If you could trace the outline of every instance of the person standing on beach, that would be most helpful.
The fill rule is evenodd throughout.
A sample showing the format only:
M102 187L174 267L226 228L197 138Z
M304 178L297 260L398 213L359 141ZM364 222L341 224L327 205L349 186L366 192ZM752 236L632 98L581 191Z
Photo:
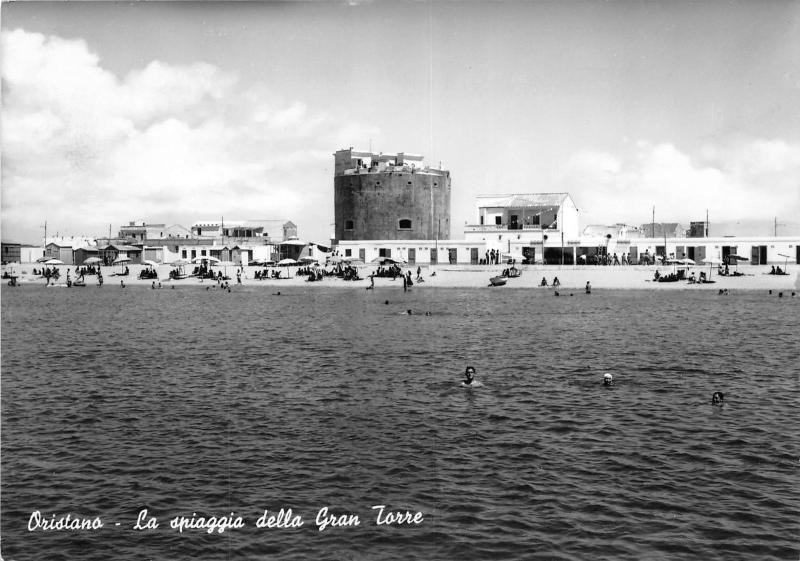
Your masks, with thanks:
M591 285L589 281L587 281L585 288L585 293L587 294L591 294Z
M404 275L402 275L403 281L403 287L405 293L407 290L407 277Z

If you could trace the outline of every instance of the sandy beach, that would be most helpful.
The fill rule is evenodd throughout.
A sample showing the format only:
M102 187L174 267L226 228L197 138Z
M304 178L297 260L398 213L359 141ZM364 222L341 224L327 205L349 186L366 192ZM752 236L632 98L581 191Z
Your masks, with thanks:
M797 266L789 265L787 275L770 275L768 266L739 265L738 270L743 276L720 276L715 269L710 272L710 284L691 284L685 281L666 283L653 282L656 269L664 276L674 270L669 266L563 266L523 265L521 277L509 279L505 286L492 288L499 291L520 288L532 288L553 290L552 283L556 276L560 282L560 291L583 291L587 282L595 289L704 290L753 290L800 291ZM442 265L421 265L423 282L415 282L413 289L448 288L469 288L488 287L490 278L500 274L506 266ZM373 266L363 266L358 269L362 279L358 281L345 281L336 277L325 277L322 281L309 283L304 275L297 275L298 267L280 267L281 274L289 278L261 280L254 278L258 267L245 267L241 285L278 289L289 286L359 288L370 287L369 275L377 269ZM113 287L123 282L128 286L152 287L153 279L138 279L141 265L131 265L129 276L117 276L120 267L103 267L104 286ZM165 265L158 268L159 280L163 286L172 285L179 287L218 286L215 281L190 278L174 281L168 277L171 267ZM2 270L16 273L20 285L45 284L45 278L31 273L35 265L5 265ZM375 287L402 289L402 279L375 277ZM61 275L56 284L66 286L66 271L70 269L70 277L75 280L74 267L58 266ZM229 268L228 273L231 287L237 285L235 269ZM86 276L87 287L97 287L97 276ZM691 267L697 277L702 270L709 276L709 267ZM412 272L412 278L416 278L417 266L402 268ZM539 286L543 277L548 281L547 289Z

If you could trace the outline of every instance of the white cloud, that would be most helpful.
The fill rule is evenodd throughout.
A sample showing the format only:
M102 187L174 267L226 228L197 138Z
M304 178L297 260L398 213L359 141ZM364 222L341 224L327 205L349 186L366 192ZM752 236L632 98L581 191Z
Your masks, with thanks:
M688 225L689 220L704 220L706 209L719 220L739 220L768 219L774 216L800 216L800 145L793 145L780 140L750 139L719 145L705 145L693 156L668 143L654 144L640 140L619 155L596 151L582 151L574 154L565 166L559 180L559 187L571 193L583 216L583 223L611 223L619 221L634 224L649 222L654 205L657 221L675 221Z
M2 205L3 231L32 242L41 222L59 225L62 231L106 233L109 222L115 227L134 219L186 223L223 214L231 219L260 218L288 218L301 226L301 234L323 241L329 233L332 216L332 152L349 133L376 134L375 130L353 122L340 122L325 113L313 111L300 100L277 99L264 84L241 88L239 76L204 62L181 66L155 61L120 78L102 67L101 60L84 41L50 37L18 30L2 33L3 61L3 166Z

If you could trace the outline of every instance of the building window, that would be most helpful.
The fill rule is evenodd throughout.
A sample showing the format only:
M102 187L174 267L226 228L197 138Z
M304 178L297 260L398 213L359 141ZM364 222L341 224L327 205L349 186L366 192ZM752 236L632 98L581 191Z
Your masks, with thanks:
M345 249L345 257L351 257L352 253L352 250L350 249Z
M182 253L182 258L187 258L187 250L183 249L181 253Z
M537 214L532 217L532 225L539 225L540 223L540 216Z
M346 220L345 223L344 229L347 230L352 231L354 228L354 221L352 220Z
M496 216L495 219L495 225L501 225L502 223L502 217L500 216Z
M398 228L401 230L411 230L412 228L412 221L409 219L400 219L398 223Z

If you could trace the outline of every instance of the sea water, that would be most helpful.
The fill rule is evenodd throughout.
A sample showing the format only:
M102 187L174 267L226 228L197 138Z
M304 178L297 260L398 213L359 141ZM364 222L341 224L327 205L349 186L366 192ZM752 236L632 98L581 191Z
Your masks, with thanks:
M111 559L797 559L800 510L798 380L800 300L760 292L668 291L594 291L591 295L535 289L399 289L283 288L277 283L223 292L190 285L175 289L2 287L2 552L4 560ZM66 517L102 523L101 529L46 529ZM460 388L465 366L474 365L483 388ZM725 393L724 407L710 406L713 391ZM614 374L614 387L601 386L605 371Z

